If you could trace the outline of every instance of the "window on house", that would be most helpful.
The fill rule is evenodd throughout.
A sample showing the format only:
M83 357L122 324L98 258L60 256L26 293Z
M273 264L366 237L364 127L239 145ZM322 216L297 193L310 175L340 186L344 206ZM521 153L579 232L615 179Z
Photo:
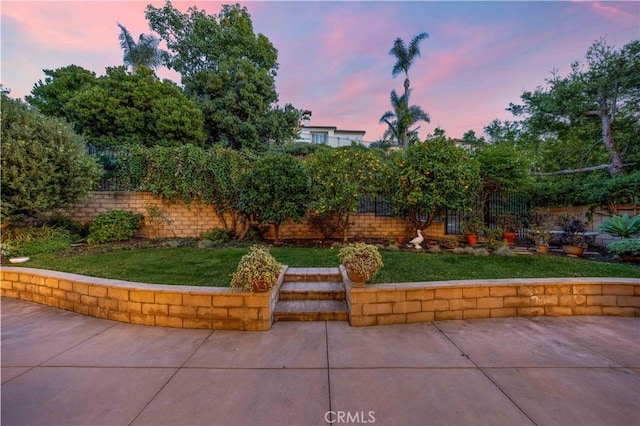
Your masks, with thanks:
M328 134L326 133L312 133L312 143L317 144L326 144L328 141Z

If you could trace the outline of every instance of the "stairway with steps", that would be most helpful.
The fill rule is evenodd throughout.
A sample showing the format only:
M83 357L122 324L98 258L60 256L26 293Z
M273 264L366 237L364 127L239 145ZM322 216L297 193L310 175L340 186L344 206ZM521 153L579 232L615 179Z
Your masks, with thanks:
M274 311L274 317L276 321L317 321L334 320L339 321L348 319L348 312L345 288L339 268L290 268L286 271L283 284L280 289L279 298Z

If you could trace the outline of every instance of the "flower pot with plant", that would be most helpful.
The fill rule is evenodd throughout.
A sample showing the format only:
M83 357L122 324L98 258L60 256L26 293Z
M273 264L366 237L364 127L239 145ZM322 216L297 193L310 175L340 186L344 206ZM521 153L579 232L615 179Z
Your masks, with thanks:
M584 235L585 230L585 226L582 220L575 218L569 218L566 222L561 222L563 223L562 246L564 252L569 255L577 257L581 256L588 245Z
M502 229L502 237L506 240L508 244L515 244L517 236L517 231L521 228L522 224L521 219L517 215L510 213L506 213L498 215L497 222L498 226Z
M249 252L241 258L237 268L232 277L231 286L232 291L266 292L271 290L275 286L278 281L278 277L282 267L270 253L268 249L263 246L255 245L249 248Z
M464 219L461 226L461 230L467 239L468 244L474 246L478 244L478 236L484 225L483 217L478 214L473 214L468 217Z
M361 243L344 245L339 251L338 256L342 265L344 265L347 275L355 287L361 287L383 267L383 261L377 247L369 244Z
M548 208L544 210L540 209L535 209L529 213L527 220L529 224L528 231L529 237L533 240L536 245L536 252L545 254L548 253L549 247L549 243L554 237L552 233L553 226L550 222L550 216Z

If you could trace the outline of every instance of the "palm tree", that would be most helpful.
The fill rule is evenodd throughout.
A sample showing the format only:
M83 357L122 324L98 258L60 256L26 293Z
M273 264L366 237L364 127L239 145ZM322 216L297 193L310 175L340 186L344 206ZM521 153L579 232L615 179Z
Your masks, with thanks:
M413 136L417 135L418 128L409 129L411 126L419 121L430 122L430 117L420 106L416 105L408 106L407 100L411 91L408 89L404 96L399 96L395 90L392 90L390 97L391 103L393 110L386 111L379 120L380 124L386 123L388 127L383 136L383 137L397 142L398 145L402 144L405 149L408 145L408 139Z
M134 74L141 65L149 68L154 69L162 64L162 59L163 51L157 48L161 40L150 34L141 34L137 44L128 30L122 24L117 23L121 30L119 37L121 47L124 52L123 61L125 66L131 66Z
M396 60L392 72L393 77L404 71L405 76L404 85L404 99L407 110L409 108L409 94L410 82L408 72L416 57L420 57L420 52L419 45L422 40L428 38L428 33L422 32L414 37L407 47L402 39L403 38L397 38L388 54L396 57ZM402 141L404 148L409 144L406 133L403 137Z

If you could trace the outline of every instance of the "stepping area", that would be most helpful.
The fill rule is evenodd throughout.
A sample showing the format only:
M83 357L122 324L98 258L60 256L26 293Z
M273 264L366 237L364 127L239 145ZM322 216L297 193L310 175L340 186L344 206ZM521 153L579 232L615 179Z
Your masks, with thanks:
M452 321L369 327L352 327L345 321L277 321L270 331L260 332L176 329L129 324L94 318L20 300L5 298L0 299L2 351L1 424L86 424L159 425L163 424L306 425L353 423L408 425L425 424L468 425L635 425L640 424L640 317L526 317Z

